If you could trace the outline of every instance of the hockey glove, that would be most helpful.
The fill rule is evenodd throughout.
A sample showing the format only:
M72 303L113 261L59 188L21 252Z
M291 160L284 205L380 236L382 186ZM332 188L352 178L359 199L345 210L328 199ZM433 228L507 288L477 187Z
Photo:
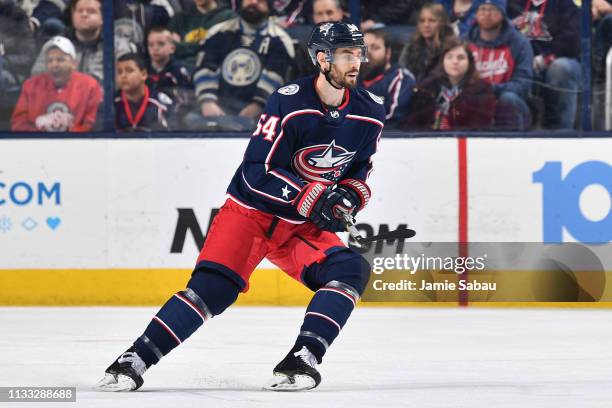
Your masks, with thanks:
M346 229L344 218L344 213L353 215L360 204L359 196L356 193L349 189L341 187L327 187L319 182L314 182L306 185L295 199L294 204L299 214L309 219L319 228L326 231L335 232L345 231Z
M370 189L367 184L357 179L344 179L338 183L337 188L345 190L351 196L351 200L352 204L356 207L356 212L361 211L368 203L370 199L371 195Z

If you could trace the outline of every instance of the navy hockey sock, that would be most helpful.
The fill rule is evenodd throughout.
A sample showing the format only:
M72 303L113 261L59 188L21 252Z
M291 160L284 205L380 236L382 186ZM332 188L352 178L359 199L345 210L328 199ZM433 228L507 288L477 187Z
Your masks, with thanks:
M315 356L320 364L327 349L338 335L348 319L367 283L370 270L369 264L359 255L351 251L344 251L330 256L327 261L320 265L314 265L307 270L304 281L312 289L318 288L309 305L295 345L298 349L305 345ZM317 282L327 282L322 286Z
M236 300L239 292L238 286L225 276L210 270L196 270L187 285L186 289L177 293L166 302L148 325L143 334L134 343L138 353L145 363L147 367L158 362L161 358L183 342L192 334L207 320L221 313Z

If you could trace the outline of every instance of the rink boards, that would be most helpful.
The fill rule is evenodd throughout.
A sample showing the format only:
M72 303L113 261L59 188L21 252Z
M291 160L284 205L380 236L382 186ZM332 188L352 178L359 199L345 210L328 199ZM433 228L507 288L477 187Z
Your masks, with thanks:
M239 163L249 139L118 139L64 140L0 140L0 304L9 305L145 305L162 303L172 291L184 287L215 210L223 203L226 186ZM370 180L374 195L370 205L359 215L360 228L368 235L404 224L416 230L419 242L471 241L548 242L612 242L612 139L469 139L466 143L453 138L383 139L374 160L375 170ZM239 300L244 304L303 304L309 292L264 261L253 277L251 291Z

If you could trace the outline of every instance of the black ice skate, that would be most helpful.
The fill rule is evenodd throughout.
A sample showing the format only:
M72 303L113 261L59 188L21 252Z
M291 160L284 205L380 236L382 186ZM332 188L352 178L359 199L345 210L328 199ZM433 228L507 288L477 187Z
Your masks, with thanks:
M144 382L142 376L147 368L145 363L136 352L135 346L132 346L121 355L106 369L104 378L98 382L95 386L98 390L115 392L120 391L134 391L141 387Z
M316 369L317 361L316 357L304 346L300 349L295 347L289 353L273 370L273 378L264 387L264 389L274 391L299 391L312 389L319 385L321 381L321 377L319 373Z

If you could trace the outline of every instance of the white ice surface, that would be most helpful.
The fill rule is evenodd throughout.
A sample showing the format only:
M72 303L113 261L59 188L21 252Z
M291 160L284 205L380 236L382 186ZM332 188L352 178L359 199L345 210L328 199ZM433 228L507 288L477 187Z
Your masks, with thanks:
M612 407L612 310L492 309L417 309L358 308L320 366L323 382L316 390L300 393L274 393L261 390L273 367L286 353L292 344L303 317L303 308L233 308L212 320L145 374L145 385L136 393L101 393L90 388L103 374L104 368L144 330L156 308L0 308L0 386L77 386L77 407L139 408L226 407L415 407L523 408L530 407ZM0 403L4 406L71 407L71 403Z

